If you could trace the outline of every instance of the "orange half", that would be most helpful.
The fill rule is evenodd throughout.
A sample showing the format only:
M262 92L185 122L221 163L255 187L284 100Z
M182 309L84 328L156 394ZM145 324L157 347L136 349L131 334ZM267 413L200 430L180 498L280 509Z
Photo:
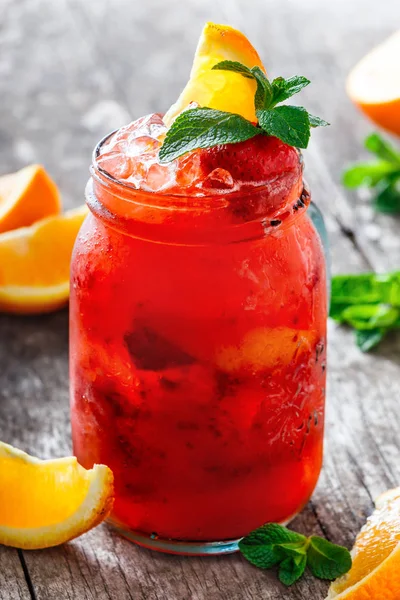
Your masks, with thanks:
M375 511L361 530L356 539L352 552L352 568L348 573L332 583L326 600L400 600L400 488L388 491L377 499Z
M400 135L400 30L364 57L353 69L348 76L346 87L349 96L356 105L374 122L381 127L392 133Z
M59 193L56 185L41 165L33 164L14 173L0 176L0 233L21 227L29 226L38 220L48 216L58 214L61 209L61 203Z
M104 465L95 465L93 469L87 470L80 466L75 457L70 457L52 460L40 460L0 441L0 544L25 549L35 549L51 547L68 541L80 535L97 525L107 517L112 508L114 496L112 471Z
M69 294L69 270L72 251L77 234L88 212L86 205L79 208L68 211L64 214L46 218L29 227L17 229L0 235L0 310L8 312L28 314L46 312L60 308L68 302Z
M227 71L211 71L214 65L223 60L238 61L250 68L254 66L259 66L265 71L264 67L258 54L245 35L230 26L217 24L209 22L205 26L200 37L194 58L189 81L179 97L176 103L171 106L164 118L165 124L170 125L175 117L185 109L191 102L195 102L202 106L239 114L251 121L256 122L254 99L256 87L255 82L236 73Z

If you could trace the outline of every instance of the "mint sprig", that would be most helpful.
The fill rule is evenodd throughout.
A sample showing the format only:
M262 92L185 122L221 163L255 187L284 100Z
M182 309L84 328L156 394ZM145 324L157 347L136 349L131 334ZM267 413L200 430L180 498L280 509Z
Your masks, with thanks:
M330 317L339 323L348 325L354 329L357 346L365 353L378 345L389 331L400 329L400 272L393 272L384 275L371 273L354 275L340 275L332 278Z
M175 121L169 130L159 153L160 162L169 162L194 149L212 147L219 144L228 143L234 143L238 141L244 141L253 137L259 133L258 128L240 115L207 108L197 108L184 111Z
M234 72L246 78L253 79L256 83L254 102L258 122L254 124L239 115L206 107L202 107L185 110L175 120L168 131L159 152L160 163L167 163L194 149L212 147L220 144L239 143L259 134L265 134L277 137L289 145L305 149L308 145L311 128L330 125L325 121L308 113L305 108L296 106L275 106L294 95L310 83L305 77L297 76L287 79L280 77L270 81L260 67L256 66L250 68L237 61L222 61L214 66L212 70L221 70Z
M371 153L375 155L378 160L362 163L355 164L348 168L343 174L343 184L349 188L368 187L374 190L372 198L375 209L383 213L394 214L400 213L400 153L377 133L373 133L366 138L364 144L366 149Z
M285 527L275 523L271 523L263 526L252 532L239 542L239 548L244 557L255 566L264 569L268 569L278 564L278 577L283 584L290 586L302 576L307 566L313 575L318 578L332 580L346 573L351 567L352 562L350 554L346 548L334 544L317 536L308 537L290 530Z

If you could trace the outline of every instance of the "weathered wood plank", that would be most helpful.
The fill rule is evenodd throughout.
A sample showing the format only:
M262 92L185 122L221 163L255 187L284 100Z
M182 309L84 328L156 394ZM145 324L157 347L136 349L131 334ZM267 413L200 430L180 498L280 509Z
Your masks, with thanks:
M21 562L18 553L18 551L0 546L0 600L30 600L31 596L25 577Z

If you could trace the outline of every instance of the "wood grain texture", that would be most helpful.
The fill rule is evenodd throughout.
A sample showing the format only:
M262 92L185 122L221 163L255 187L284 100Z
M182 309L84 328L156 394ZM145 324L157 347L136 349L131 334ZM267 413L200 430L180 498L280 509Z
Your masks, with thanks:
M0 170L5 173L32 161L43 162L60 185L66 207L81 204L92 148L106 132L143 113L166 110L186 81L198 34L205 20L227 22L244 29L261 53L272 75L306 74L314 83L302 95L310 110L333 123L327 130L313 132L313 139L305 158L314 199L323 208L331 240L333 272L400 268L400 241L397 218L374 215L365 199L348 193L340 186L340 173L346 163L363 157L362 139L373 127L355 111L344 92L345 74L364 52L391 32L400 18L400 5L394 0L385 0L378 14L370 9L370 0L323 2L319 0L192 0L150 0L134 3L130 0L0 0ZM399 439L400 419L396 401L400 388L400 339L392 336L375 354L362 355L354 346L351 332L330 324L329 369L325 464L314 498L292 525L301 532L325 535L333 541L350 546L378 493L400 482ZM63 547L23 555L36 600L143 600L298 600L323 599L328 584L307 577L287 590L278 583L274 574L258 571L237 555L223 558L181 558L156 554L134 547L104 525ZM0 317L0 438L44 457L60 456L71 451L68 406L68 354L67 310L53 315L34 318ZM0 600L18 600L30 596L18 552L0 548Z
M30 591L26 581L25 576L18 552L17 550L7 548L0 546L0 600L29 600L31 597Z

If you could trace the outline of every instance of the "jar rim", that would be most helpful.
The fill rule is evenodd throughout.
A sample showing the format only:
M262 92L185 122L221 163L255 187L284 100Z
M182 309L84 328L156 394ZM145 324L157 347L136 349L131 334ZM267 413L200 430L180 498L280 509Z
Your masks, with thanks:
M149 207L158 208L167 207L174 210L184 210L189 213L192 210L198 211L202 208L205 211L212 209L227 207L229 203L238 198L244 198L266 192L275 181L273 180L260 184L256 184L248 187L244 190L224 191L201 195L181 194L176 194L165 191L155 192L138 188L131 184L115 177L99 165L98 160L102 146L119 130L115 129L103 137L96 145L92 153L92 162L90 168L90 173L100 184L117 189L123 189L127 195L124 199L128 202L133 200L137 203L139 201ZM303 159L301 151L298 149L299 159L302 163ZM132 194L132 198L128 197Z

